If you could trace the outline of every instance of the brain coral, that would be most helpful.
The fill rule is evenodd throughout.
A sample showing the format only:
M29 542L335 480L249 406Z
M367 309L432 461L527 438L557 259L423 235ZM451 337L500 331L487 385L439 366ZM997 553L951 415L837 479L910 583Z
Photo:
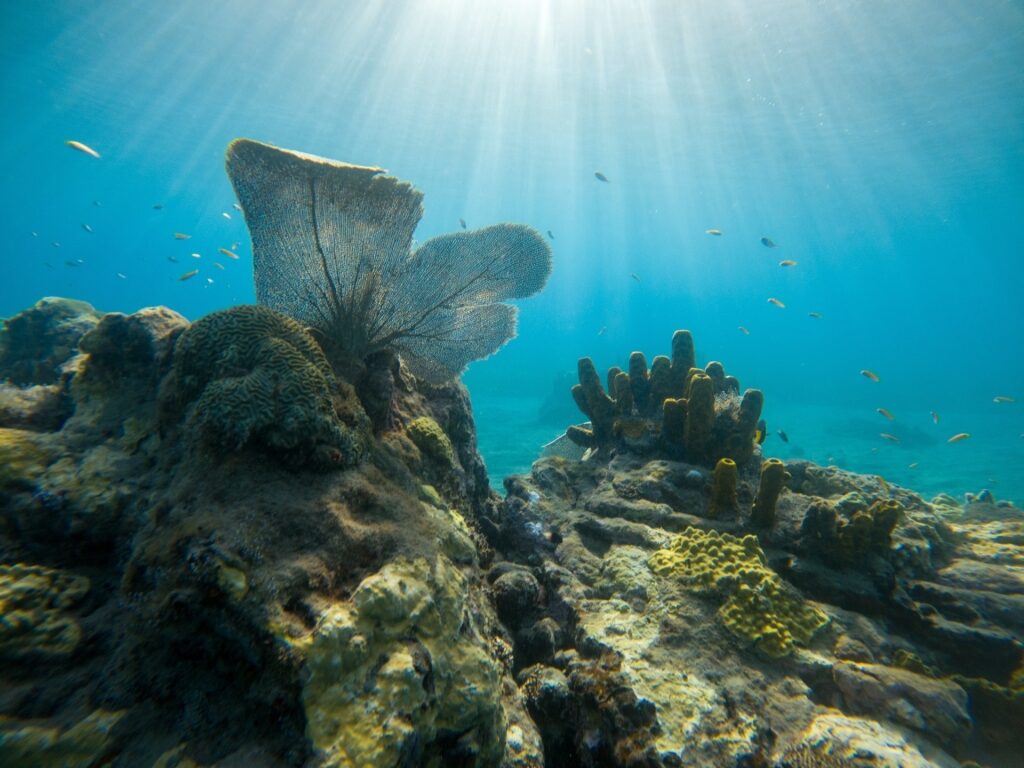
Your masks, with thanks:
M414 230L422 215L422 194L407 183L383 174L382 169L350 165L241 138L231 143L226 154L226 168L242 206L253 238L255 284L258 302L283 312L320 331L333 358L361 360L382 349L397 349L415 375L438 383L458 375L469 362L490 355L515 334L516 308L504 301L531 295L543 288L551 269L551 250L539 233L526 226L506 224L434 237L410 252Z
M333 371L315 341L297 322L265 306L240 306L210 314L190 326L177 341L174 357L176 393L180 403L191 403L189 422L209 443L230 450L253 446L268 450L299 464L310 461L327 466L351 465L359 459L360 445L357 432L339 421L335 405L339 390Z
M752 643L760 650L773 657L784 656L792 651L795 643L807 644L816 632L828 623L827 616L801 599L770 569L755 536L749 535L739 538L712 530L707 532L691 527L674 537L668 548L655 552L649 560L649 567L660 576L677 578L693 591L710 593L726 598L718 615L729 630Z

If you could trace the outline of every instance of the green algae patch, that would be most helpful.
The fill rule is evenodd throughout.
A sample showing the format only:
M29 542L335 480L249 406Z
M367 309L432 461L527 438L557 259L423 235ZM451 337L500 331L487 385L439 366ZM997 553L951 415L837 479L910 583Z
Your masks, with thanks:
M408 424L407 429L410 438L423 454L437 462L447 466L453 466L455 462L455 453L449 438L435 420L424 416L415 419Z
M304 647L308 674L301 694L307 717L307 735L328 768L355 766L400 764L404 751L416 746L428 751L449 733L467 733L481 765L498 764L503 753L506 724L501 704L500 667L488 653L486 641L474 630L467 603L468 581L448 559L441 555L433 566L425 559L393 561L357 586L350 602L328 607L311 637L296 644Z
M829 620L825 614L807 603L771 570L755 536L749 535L739 538L713 530L707 532L690 527L674 538L667 549L656 551L648 561L649 567L660 577L677 579L687 588L700 593L708 593L726 599L717 613L724 625L735 635L747 641L769 656L780 657L790 654L796 644L806 645Z
M17 658L31 655L66 656L75 650L81 638L81 630L76 621L65 612L82 598L89 589L89 580L84 577L71 575L38 565L0 565L0 657Z
M90 768L109 758L112 747L111 732L126 711L96 710L68 729L51 728L28 725L11 718L0 716L0 763L7 768Z

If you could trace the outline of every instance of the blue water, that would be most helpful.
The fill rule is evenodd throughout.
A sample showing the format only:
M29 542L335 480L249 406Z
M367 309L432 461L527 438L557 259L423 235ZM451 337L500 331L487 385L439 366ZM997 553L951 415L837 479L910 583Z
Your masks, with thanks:
M580 355L621 366L632 349L664 354L674 328L693 330L701 362L720 359L744 384L765 390L768 426L786 430L790 443L770 437L766 450L878 473L930 493L993 490L997 496L1024 501L1024 8L1017 2L936 3L931 0L576 2L458 0L159 3L107 1L0 3L0 98L4 106L0 216L4 237L0 315L9 315L45 295L71 295L112 311L165 303L191 317L254 298L248 237L223 170L223 151L232 137L245 136L346 161L383 166L425 192L426 212L416 237L508 220L554 232L555 269L545 293L521 303L520 336L496 356L473 365L464 378L473 393L483 451L495 477L528 468L538 444L576 418L565 383ZM238 241L241 260L213 268L217 250ZM556 381L565 391L565 411L543 405ZM71 138L102 153L99 161L64 146ZM952 446L944 441L961 430L973 436ZM882 377L876 384L858 374L865 367ZM874 411L881 406L897 416L891 423ZM898 445L879 438L880 431L902 437Z

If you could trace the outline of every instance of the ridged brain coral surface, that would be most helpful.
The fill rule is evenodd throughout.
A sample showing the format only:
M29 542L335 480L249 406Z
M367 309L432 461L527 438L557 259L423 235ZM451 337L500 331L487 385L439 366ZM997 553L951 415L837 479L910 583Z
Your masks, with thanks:
M807 644L816 632L828 623L827 616L801 599L770 569L755 536L749 535L739 538L712 530L707 532L690 527L674 538L668 548L654 552L649 561L649 567L659 576L678 579L688 588L701 593L712 593L726 599L719 611L719 616L728 629L770 656L782 656L792 652L795 643Z
M176 343L174 361L178 399L193 403L189 420L209 442L226 449L254 446L281 453L298 462L313 460L342 466L358 460L359 449L357 436L337 419L333 402L338 387L328 362L314 340L297 322L267 307L241 306L209 314L189 327Z
M321 331L342 354L357 359L385 348L397 349L417 376L437 382L457 376L470 361L488 356L515 335L516 307L501 302L529 296L543 288L551 269L551 249L537 231L522 225L500 224L477 230L447 234L430 239L411 252L413 233L422 215L422 194L409 184L384 174L382 169L345 164L240 138L227 149L226 167L245 214L252 237L257 301Z

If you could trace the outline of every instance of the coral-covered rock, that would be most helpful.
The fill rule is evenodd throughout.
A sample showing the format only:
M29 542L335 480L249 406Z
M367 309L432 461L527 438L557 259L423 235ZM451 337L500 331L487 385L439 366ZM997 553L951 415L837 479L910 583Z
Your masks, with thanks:
M69 299L50 297L42 299L32 307L5 320L0 335L0 381L7 380L18 386L55 384L61 378L61 368L73 355L82 336L98 324L102 315L87 303Z

